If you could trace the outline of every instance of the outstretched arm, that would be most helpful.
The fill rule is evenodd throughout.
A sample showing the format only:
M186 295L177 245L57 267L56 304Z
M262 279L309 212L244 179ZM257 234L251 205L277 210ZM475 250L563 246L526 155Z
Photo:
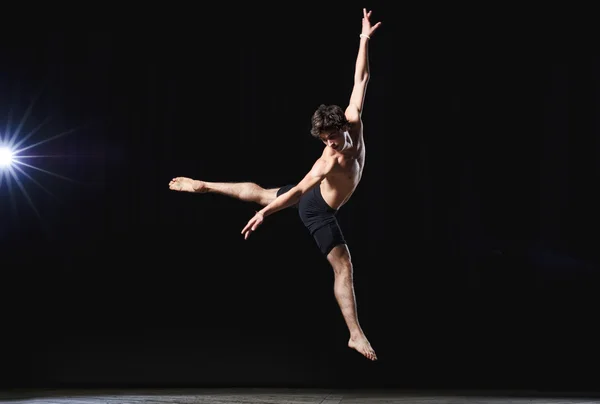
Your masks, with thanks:
M381 25L381 21L371 26L370 18L372 11L368 12L363 8L362 30L361 31L359 48L355 67L354 84L346 114L351 121L358 121L362 113L366 90L369 79L369 52L368 48L370 39L376 30Z
M323 179L327 176L332 169L335 162L334 158L325 159L321 156L314 164L311 170L299 183L287 192L281 195L255 214L255 215L247 224L242 231L245 239L262 224L264 218L276 212L294 205L299 201L302 195L306 193L314 187L320 184Z

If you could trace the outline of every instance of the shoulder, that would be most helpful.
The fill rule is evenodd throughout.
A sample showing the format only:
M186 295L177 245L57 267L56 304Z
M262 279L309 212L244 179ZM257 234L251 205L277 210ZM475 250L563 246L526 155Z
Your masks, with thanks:
M339 157L335 151L329 147L325 147L323 153L319 159L315 163L312 170L313 175L320 176L326 175L339 163L338 158Z
M325 146L323 150L322 154L320 158L321 159L325 160L328 159L335 157L336 153L337 152L330 147L329 146Z
M339 153L335 151L335 150L328 146L327 145L324 149L322 154L319 160L320 160L326 165L333 166L339 163L339 157L340 157Z
M349 132L354 140L361 136L363 128L363 124L360 112L355 106L351 105L345 110L345 115L350 125Z

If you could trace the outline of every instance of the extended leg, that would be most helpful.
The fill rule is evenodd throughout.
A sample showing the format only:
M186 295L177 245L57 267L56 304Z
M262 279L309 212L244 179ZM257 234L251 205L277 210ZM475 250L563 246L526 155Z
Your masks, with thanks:
M357 313L357 307L353 282L353 267L349 250L344 243L333 248L327 257L334 271L335 278L334 285L334 293L339 306L350 333L350 338L348 344L349 347L355 349L369 359L376 361L377 357L374 351L359 324Z
M180 191L198 193L205 193L209 192L216 193L248 202L253 202L265 206L276 198L278 188L272 189L265 189L254 183L250 182L228 183L200 181L185 177L175 177L169 184L170 189Z

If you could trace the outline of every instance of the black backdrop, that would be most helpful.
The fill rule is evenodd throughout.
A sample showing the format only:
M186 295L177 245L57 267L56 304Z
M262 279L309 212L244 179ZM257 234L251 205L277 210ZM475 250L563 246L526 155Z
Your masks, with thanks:
M20 140L49 118L21 147L52 139L22 152L28 165L19 176L28 199L14 182L0 186L0 233L2 260L2 383L8 386L294 386L595 389L596 335L594 330L598 274L597 229L599 59L578 20L546 10L421 9L372 3L374 21L384 21L370 45L372 75L363 116L368 153L363 182L339 217L353 256L360 320L380 359L373 364L345 346L348 335L333 296L333 274L292 210L276 214L247 242L239 234L256 207L214 195L190 195L168 191L167 183L175 175L215 181L253 181L270 188L300 180L323 147L309 136L310 116L319 103L345 104L350 94L363 5L297 5L284 8L214 5L199 12L184 8L137 19L15 31L7 28L2 43L0 128L20 129Z

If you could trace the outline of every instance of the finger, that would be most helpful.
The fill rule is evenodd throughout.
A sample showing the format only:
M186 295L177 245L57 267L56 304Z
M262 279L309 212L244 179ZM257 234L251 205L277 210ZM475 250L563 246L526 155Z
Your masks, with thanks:
M376 23L372 28L372 32L373 31L378 28L381 24L381 22Z
M367 16L369 19L372 13L372 10L370 10L367 14Z
M243 233L250 230L253 225L254 225L254 221L252 218L246 225L242 231L242 233Z
M363 8L363 12L364 18L367 18L367 15L366 8Z

